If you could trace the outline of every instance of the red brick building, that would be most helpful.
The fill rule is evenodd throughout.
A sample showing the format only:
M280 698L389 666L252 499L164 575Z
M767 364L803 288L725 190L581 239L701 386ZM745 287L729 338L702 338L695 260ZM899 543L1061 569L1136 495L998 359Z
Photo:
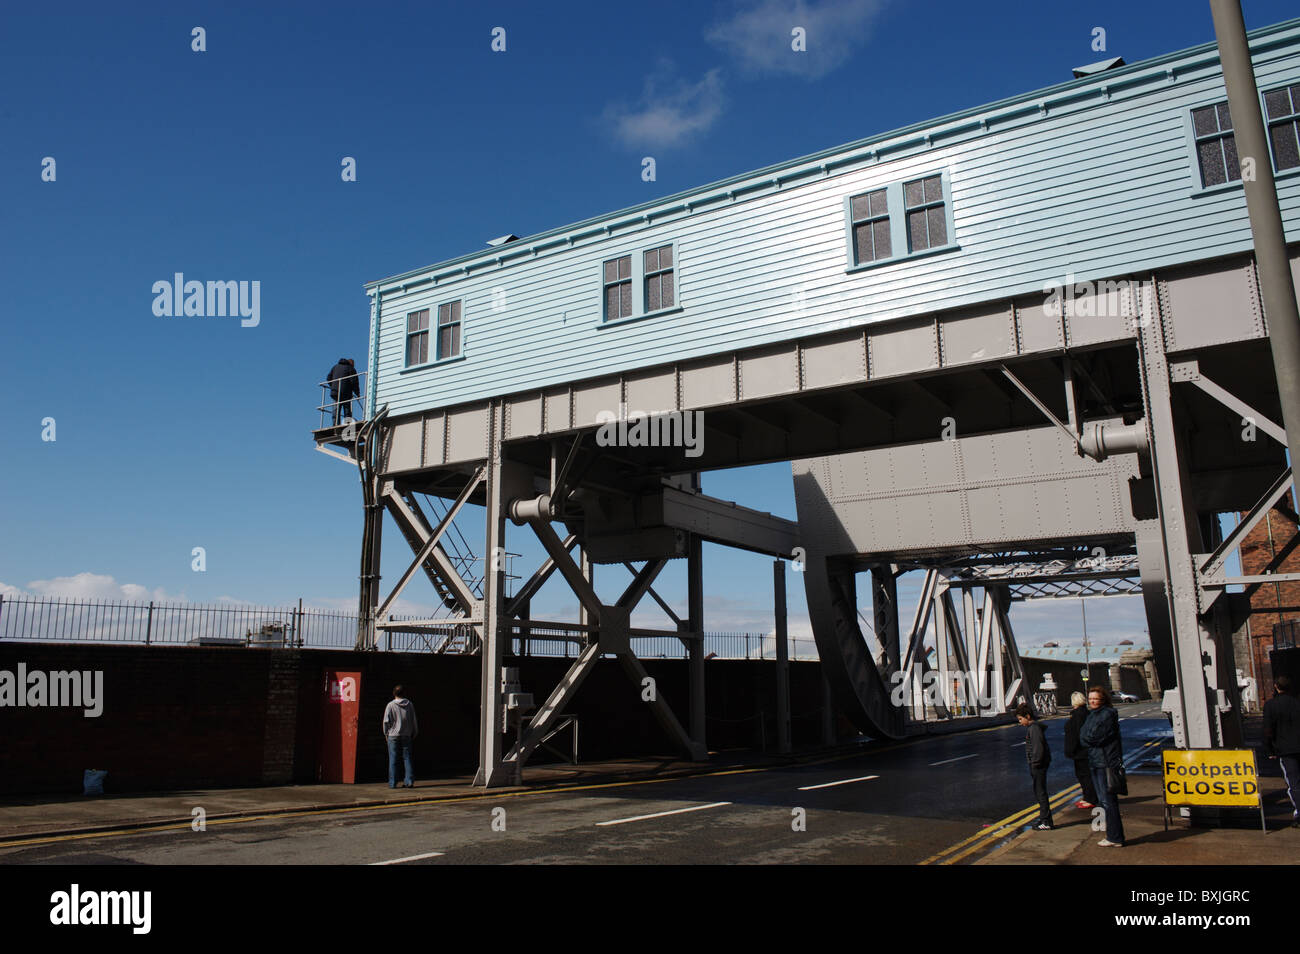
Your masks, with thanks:
M1292 496L1288 494L1246 537L1239 550L1243 575L1256 575L1271 572L1300 573L1300 536L1294 516ZM1248 623L1254 670L1262 700L1271 695L1272 677L1268 655L1273 646L1273 625L1284 620L1300 619L1300 582L1256 584L1247 588L1251 603L1251 612ZM1239 668L1246 670L1247 660L1240 660Z

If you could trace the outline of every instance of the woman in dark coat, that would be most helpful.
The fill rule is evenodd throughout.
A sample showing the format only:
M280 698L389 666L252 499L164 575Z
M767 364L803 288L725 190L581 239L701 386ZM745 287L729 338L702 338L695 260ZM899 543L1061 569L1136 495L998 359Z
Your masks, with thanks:
M1118 715L1110 703L1110 693L1100 686L1089 689L1088 699L1089 713L1080 731L1080 740L1087 748L1095 788L1105 812L1107 837L1098 843L1102 847L1123 847L1125 840L1117 795L1108 782L1108 772L1122 771L1123 757Z
M1065 726L1064 754L1073 761L1076 778L1081 788L1081 797L1075 804L1076 809L1091 810L1097 802L1097 795L1091 772L1087 748L1079 742L1079 733L1088 715L1087 700L1083 693L1075 691L1071 696L1072 710Z

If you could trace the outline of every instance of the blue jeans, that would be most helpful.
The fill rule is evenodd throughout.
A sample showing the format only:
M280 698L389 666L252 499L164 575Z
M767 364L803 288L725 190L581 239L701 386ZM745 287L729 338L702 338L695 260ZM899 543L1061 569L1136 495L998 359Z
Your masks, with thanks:
M1093 783L1099 798L1098 804L1104 808L1106 824L1106 840L1122 845L1125 841L1125 837L1119 810L1118 796L1110 790L1107 781L1107 769L1093 767L1092 772Z
M412 737L387 737L389 757L389 764L388 779L390 787L396 787L396 780L399 750L404 761L405 776L404 781L407 786L413 785L412 742Z

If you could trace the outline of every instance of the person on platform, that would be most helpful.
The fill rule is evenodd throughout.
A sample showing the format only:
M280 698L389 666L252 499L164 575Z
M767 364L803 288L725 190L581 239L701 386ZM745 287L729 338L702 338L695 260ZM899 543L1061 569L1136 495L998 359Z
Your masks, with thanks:
M1075 774L1081 789L1081 797L1075 804L1076 809L1091 810L1096 805L1097 795L1093 781L1087 748L1079 742L1079 733L1089 713L1086 696L1081 692L1076 691L1071 694L1072 709L1064 729L1064 755L1073 761Z
M1035 828L1039 830L1050 830L1054 828L1046 781L1047 772L1050 765L1051 754L1045 735L1045 727L1037 719L1033 708L1026 703L1022 703L1017 707L1016 714L1019 724L1026 727L1026 753L1034 792L1040 806L1038 819Z
M1089 690L1088 699L1089 713L1080 731L1080 741L1087 749L1095 791L1105 815L1106 837L1097 843L1102 847L1123 847L1126 841L1119 809L1118 795L1127 791L1121 788L1124 783L1123 754L1118 715L1112 705L1109 692L1104 687L1096 686Z
M352 399L360 395L358 377L352 358L340 358L338 363L330 370L327 380L330 394L333 401L333 425L338 426L341 422L353 419L351 403Z
M1293 810L1292 828L1300 828L1300 803L1297 789L1300 784L1300 700L1296 700L1290 678L1286 675L1279 675L1274 680L1275 695L1263 706L1265 733L1269 757L1277 760L1281 768Z
M404 762L404 787L413 788L412 742L418 734L418 726L414 706L405 696L401 684L393 688L393 698L387 705L384 712L382 727L387 742L389 755L389 788L396 788L398 758L400 753Z

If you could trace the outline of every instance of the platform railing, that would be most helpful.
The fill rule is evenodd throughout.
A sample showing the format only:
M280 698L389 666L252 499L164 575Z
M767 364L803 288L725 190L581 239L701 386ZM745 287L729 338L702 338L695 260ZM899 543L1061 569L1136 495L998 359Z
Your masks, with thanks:
M260 648L353 649L357 630L357 615L296 605L262 606L235 603L207 605L167 601L140 603L102 599L0 594L0 640L44 642L106 642L124 644L187 646L244 646ZM478 652L480 640L472 625L449 618L445 626L421 625L405 631L400 626L403 617L393 617L389 636L381 645L385 650L460 655ZM513 655L575 657L580 651L588 628L554 621L515 621L511 627L509 652ZM775 642L770 634L705 632L705 655L711 659L775 660ZM640 658L685 659L688 651L680 639L670 635L639 635L632 632L632 647ZM798 661L818 659L813 639L790 638L789 659Z
M345 402L330 393L331 382L327 380L318 383L321 390L321 401L318 407L320 418L319 430L341 425L348 419L359 422L367 419L366 402L366 371L357 371L353 378L340 379L339 384L345 381L355 380L358 394Z

